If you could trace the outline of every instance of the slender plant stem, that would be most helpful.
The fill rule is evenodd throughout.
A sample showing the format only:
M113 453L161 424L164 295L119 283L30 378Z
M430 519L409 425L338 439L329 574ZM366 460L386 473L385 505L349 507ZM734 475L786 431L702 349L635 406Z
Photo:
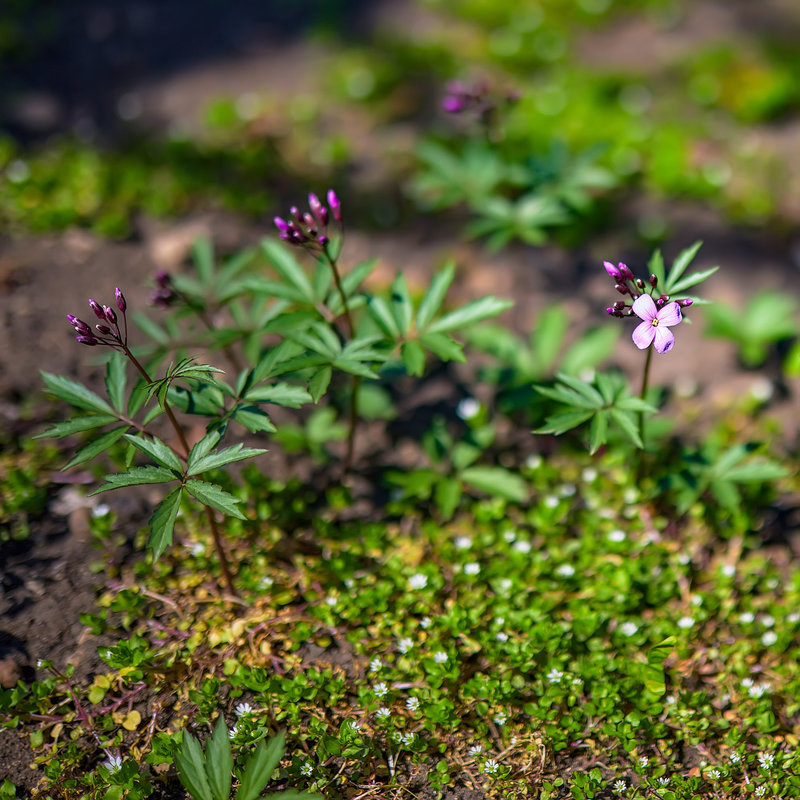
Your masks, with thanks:
M640 399L645 402L648 389L651 363L652 359L653 347L652 344L647 350L647 354L643 373L640 394ZM641 440L644 446L645 440L645 411L641 410L639 420L639 431Z
M232 575L223 545L220 531L212 509L208 506L204 506L206 517L211 530L215 548L227 590L234 597L239 598L234 585ZM163 406L165 412L181 444L184 454L184 460L186 460L191 450L183 428L178 421L168 402L165 400ZM150 384L152 381L146 370L131 352L127 345L123 344L122 348L124 353L146 381Z
M353 459L358 413L357 403L361 380L359 376L353 375L352 378L349 408L349 421L345 459L343 463L343 472L348 472ZM332 257L327 244L323 249L324 255L331 269L335 285L339 294L348 331L351 342L355 337L355 330L347 299L342 284L336 259Z

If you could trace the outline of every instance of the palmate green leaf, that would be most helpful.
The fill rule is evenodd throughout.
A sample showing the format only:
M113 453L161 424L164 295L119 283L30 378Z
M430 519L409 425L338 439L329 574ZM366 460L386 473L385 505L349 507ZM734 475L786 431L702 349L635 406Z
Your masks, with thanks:
M630 412L617 407L610 410L611 415L618 428L623 432L625 436L629 439L640 449L645 447L640 435L637 418ZM645 411L656 411L651 406L645 409Z
M719 266L713 266L713 267L700 271L687 276L681 280L670 285L670 296L680 295L684 295L687 289L691 288L705 281L719 270Z
M148 545L151 549L155 562L172 541L174 525L184 492L183 487L177 487L164 498L154 511L149 522L150 530Z
M741 496L736 486L733 482L726 479L717 478L712 481L709 488L712 495L717 502L721 506L729 512L734 513L741 504Z
M702 241L699 240L689 247L681 252L673 262L666 279L666 284L668 288L674 291L674 285L681 277L687 268L691 263L702 245ZM671 294L673 291L665 292ZM666 288L661 291L666 291Z
M464 363L466 360L463 350L463 346L450 337L444 334L434 333L425 333L419 337L419 342L426 348L443 361L453 361Z
M214 800L229 800L232 780L233 760L229 735L224 719L221 715L212 735L206 743L205 759L208 782Z
M499 497L510 501L522 503L528 499L529 495L527 483L519 474L500 467L479 465L470 467L460 473L461 480L472 487L495 497Z
M245 448L241 442L234 446L194 459L190 456L186 471L186 475L196 475L210 470L219 468L228 464L252 458L267 452L267 450L259 448Z
M61 469L64 470L85 462L93 458L109 448L121 438L129 428L126 424L122 426L108 431L77 450L75 454Z
M589 434L589 446L590 454L594 455L599 449L603 445L607 442L608 426L608 412L603 410L599 410L592 416Z
M554 414L547 417L543 426L533 432L540 434L547 434L560 435L581 425L593 417L593 410L571 411Z
M534 388L536 392L557 402L570 407L592 411L604 405L601 397L599 401L586 399L584 396L573 390L561 385L557 385L553 387L535 385Z
M737 483L759 483L777 480L787 476L790 472L778 463L767 459L759 458L733 467L725 471L723 477L728 480Z
M164 346L169 345L170 337L166 330L148 317L139 312L133 312L132 317L133 321L145 335L159 345Z
M424 332L437 314L455 275L455 265L450 263L436 273L420 303L416 318L416 327L419 332Z
M424 374L426 358L425 350L421 344L415 340L411 340L403 343L401 347L401 357L406 369L409 374L418 377Z
M256 433L262 432L273 433L276 429L267 413L255 405L237 406L231 418L251 432Z
M127 434L125 437L132 445L145 454L158 464L166 468L182 472L183 466L180 460L173 450L157 438L145 438L140 435Z
M246 521L245 515L239 510L238 506L242 501L215 484L195 479L188 479L185 484L186 490L194 497L202 503L226 514Z
M55 396L78 408L102 414L115 415L112 407L104 400L96 394L81 384L63 376L56 375L42 371L40 373L45 386L46 390Z
M485 319L496 316L509 308L514 304L510 301L500 299L493 296L488 296L476 300L433 321L428 327L426 333L446 333L465 328Z
M342 371L368 379L378 379L379 375L372 369L360 361L342 357L334 360L332 366Z
M410 330L414 309L411 299L406 279L403 273L398 273L392 284L391 289L390 311L396 327L401 335L406 335Z
M359 263L344 276L342 278L342 287L346 297L350 298L361 286L364 280L371 274L378 262L377 257L369 260ZM333 306L329 306L333 310ZM331 299L334 299L332 294ZM336 295L338 298L338 291Z
M113 408L121 415L125 413L125 398L127 358L119 352L113 352L107 364L105 383L107 392Z
M195 268L201 281L206 287L210 287L213 277L215 267L213 246L210 240L206 237L200 237L193 242L192 251L192 255Z
M389 338L393 340L400 338L400 332L388 304L380 296L371 296L368 301L367 309L373 320L381 331Z
M110 474L105 476L106 483L90 494L94 495L126 486L139 485L158 484L181 479L181 475L165 468L147 465L140 467L130 467L126 472Z
M271 403L292 408L299 408L308 403L312 402L312 397L307 390L301 387L285 383L278 383L270 386L258 386L248 391L244 397L247 401L261 403Z
M309 381L308 386L310 396L314 403L318 403L321 397L325 394L332 378L332 366L325 366L316 371Z
M266 353L253 370L252 375L252 384L258 384L267 379L284 373L281 368L283 364L297 357L302 351L302 347L297 343L287 339L271 349Z
M196 738L184 730L182 743L175 755L175 761L181 782L190 794L194 800L215 800L212 794L207 780L203 755L200 745Z
M281 731L273 737L266 745L263 739L247 763L242 778L241 783L234 800L256 800L266 787L284 752L285 740L285 732Z
M93 414L76 417L62 422L56 423L44 431L34 436L33 439L52 438L60 438L106 425L118 421L117 417L109 414Z
M134 417L145 403L147 396L147 383L141 378L136 384L130 394L127 407L127 416Z
M271 265L285 282L298 290L306 303L313 304L315 299L312 286L303 268L286 247L271 239L264 239L261 243L261 249Z

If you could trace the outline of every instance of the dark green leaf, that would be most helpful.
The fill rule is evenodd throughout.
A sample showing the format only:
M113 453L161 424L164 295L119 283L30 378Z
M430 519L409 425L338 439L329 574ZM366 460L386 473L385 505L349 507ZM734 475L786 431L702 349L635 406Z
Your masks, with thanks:
M255 752L246 765L235 800L256 800L267 785L284 752L285 732L281 731L266 744L263 739L259 744Z
M267 450L258 448L246 448L240 443L232 447L227 448L215 453L212 452L205 456L193 460L190 458L186 474L189 475L196 475L213 469L217 469L230 463L240 461L258 456L267 452Z
M292 408L298 408L312 401L312 397L307 390L301 387L285 383L278 383L270 386L258 386L252 389L245 395L245 399L251 402L262 403L271 403Z
M409 332L413 316L413 305L410 296L406 279L403 273L398 273L391 287L391 298L390 307L392 316L396 327L401 335L405 335Z
M81 384L68 378L44 372L40 372L46 388L50 393L78 408L104 414L116 416L111 406L96 394Z
M436 333L444 333L463 329L480 321L497 315L514 305L511 301L498 299L492 296L488 296L474 301L435 320L428 327L427 332Z
M381 297L373 296L369 298L367 308L372 318L382 332L388 337L393 340L401 336L393 316L386 302Z
M177 487L164 498L154 511L149 523L150 533L148 544L152 551L154 561L158 559L166 547L171 544L174 525L184 491L182 487Z
M417 340L405 341L401 347L401 354L403 362L409 374L415 376L422 376L424 373L426 357L424 348Z
M215 484L195 479L186 480L185 488L190 494L202 503L230 516L245 520L245 515L239 510L238 506L242 501L227 492Z
M444 334L430 333L425 333L419 337L420 343L443 361L448 361L465 362L465 358L462 345L450 337Z
M180 460L173 450L157 438L145 438L140 435L135 435L127 434L125 438L136 448L147 455L158 464L167 468L182 472L183 466Z
M253 433L266 432L270 433L276 430L270 419L269 415L257 406L238 406L235 411L232 418L237 422Z
M296 289L307 303L314 304L314 294L313 289L303 268L286 247L270 239L266 239L261 242L261 247L269 262L284 280Z
M452 518L459 504L462 494L462 485L460 479L453 477L444 477L436 483L434 494L434 501L436 505L440 510L443 519L448 520Z
M455 266L451 263L435 274L419 306L416 319L416 327L419 333L424 332L439 310L449 288L455 276Z
M62 469L66 469L85 462L96 456L110 447L123 436L128 429L127 425L106 432L78 450L72 458Z
M149 466L131 467L124 473L109 474L105 476L106 483L91 494L95 494L127 486L136 485L158 484L175 480L179 480L182 476L163 467Z
M107 415L86 415L67 420L53 425L41 433L33 437L34 439L49 438L60 438L77 433L103 426L118 421L117 416Z
M328 365L318 370L309 381L308 387L311 398L316 404L319 400L326 392L332 377L332 368Z
M463 481L473 487L490 495L512 501L521 503L527 501L529 494L527 484L519 474L500 467L488 466L474 466L461 471L460 476Z
M105 383L107 392L112 405L117 412L121 415L125 413L125 399L126 377L127 358L119 352L113 352L107 364L106 378Z
M207 780L202 751L198 742L190 733L184 731L182 744L175 755L175 761L182 784L195 800L214 800Z
M228 730L223 717L221 715L212 736L206 743L205 761L209 787L215 800L229 800L230 794L233 764L230 741Z

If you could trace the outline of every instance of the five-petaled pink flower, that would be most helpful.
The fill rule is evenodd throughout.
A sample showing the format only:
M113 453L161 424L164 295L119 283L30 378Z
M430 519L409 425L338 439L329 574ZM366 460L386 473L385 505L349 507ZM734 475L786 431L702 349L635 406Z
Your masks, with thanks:
M682 320L679 304L675 302L671 302L659 309L650 294L642 294L633 302L632 311L644 321L636 327L632 335L633 341L639 349L647 349L654 341L656 351L661 354L668 352L674 346L675 338L669 327L679 324Z

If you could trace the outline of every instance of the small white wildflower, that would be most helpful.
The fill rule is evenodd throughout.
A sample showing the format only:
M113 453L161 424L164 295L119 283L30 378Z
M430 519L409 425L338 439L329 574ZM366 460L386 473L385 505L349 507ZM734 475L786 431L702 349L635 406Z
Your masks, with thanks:
M769 647L773 645L777 642L778 638L777 634L773 631L767 631L761 636L761 641L764 646Z
M494 621L496 625L501 626L505 624L505 617L501 616L496 616L494 620Z
M231 739L235 738L235 737L238 732L238 724L234 724L229 731L229 738Z
M621 633L627 636L631 636L635 635L638 631L638 626L634 623L631 620L622 624L619 629Z
M556 572L559 576L568 578L574 576L575 570L573 566L568 564L561 564L556 570Z
M772 396L775 389L773 382L767 378L763 377L755 380L751 385L749 391L752 398L761 402L767 402Z
M447 662L448 656L446 652L442 651L437 651L433 656L434 661L438 664L443 664Z
M403 740L403 735L401 731L397 730L392 733L392 739L397 743L401 743Z
M471 549L473 542L469 536L463 535L457 537L454 542L455 549L463 550Z
M406 746L411 746L415 740L416 736L415 732L410 732L405 734L402 738L402 743Z
M676 703L676 697L673 695L669 695L665 697L665 702L667 705L671 705Z
M748 688L754 685L754 682L752 678L747 677L743 679L742 678L741 684L743 687Z
M549 683L557 683L562 679L564 675L563 671L556 668L553 668L548 672L546 677Z
M383 682L379 682L373 685L372 690L375 696L380 699L387 695L388 689L387 684Z
M193 542L187 546L192 556L198 557L203 555L206 551L205 545L200 542Z
M495 638L499 642L503 643L507 642L509 638L508 634L502 631L501 631L497 633Z
M623 495L623 499L624 503L629 505L637 503L639 499L639 492L636 488L632 487L628 487L625 491Z
M421 619L419 623L420 627L424 629L426 629L430 627L432 623L432 622L431 618L426 616Z
M771 687L769 683L764 682L756 684L749 687L748 692L749 696L755 698L759 698L769 691Z
M524 554L530 553L531 548L531 543L525 540L518 540L513 545L513 549L517 552Z
M104 652L103 657L105 660L109 660L113 658L113 654L111 650L107 648Z
M592 483L597 478L598 472L593 468L586 468L582 470L581 476L582 480L587 483Z
M301 774L309 778L313 773L313 767L309 762L305 762L302 766L300 770Z
M557 507L559 503L559 498L556 496L548 496L544 501L545 506L549 509L553 509Z
M111 773L115 773L121 769L123 761L121 756L117 754L113 754L115 755L110 755L108 759L101 764Z
M91 509L91 515L96 518L105 516L109 514L111 510L109 506L106 504L101 503Z
M329 607L333 607L337 604L338 600L339 599L335 596L331 595L327 597L326 596L325 602Z
M800 613L796 612L792 612L786 616L786 623L794 624L800 621Z
M484 772L489 775L493 775L497 773L499 769L499 763L494 759L487 759L483 766Z
M733 578L736 573L736 567L730 564L726 564L721 567L721 572L724 577L729 578Z
M768 771L773 765L774 761L774 755L767 753L763 753L758 756L760 767Z
M418 698L414 697L409 697L406 701L406 707L408 711L414 712L418 710L420 704Z
M741 756L738 752L734 752L730 754L729 759L733 764L738 764L741 760Z
M512 579L504 578L498 582L499 589L503 592L509 592L513 585Z
M503 535L504 540L508 543L513 543L516 539L517 534L515 530L509 529L504 532Z
M720 771L716 769L710 769L706 774L710 779L715 781L719 779L721 775Z
M374 657L370 663L369 668L369 672L373 673L378 671L382 668L383 664L379 657Z
M582 681L579 677L575 677L572 681L572 685L577 686L578 686L582 685Z
M538 454L533 454L527 458L525 464L527 468L533 470L538 469L542 465L543 461L542 456Z
M649 762L649 758L647 756L643 756L638 759L639 766L643 768L648 766Z
M40 659L37 659L36 665L37 669L41 669L44 668L44 664L45 664L44 660Z
M759 797L763 797L766 793L767 791L767 787L765 786L760 786L755 789L755 795Z
M703 604L703 600L702 596L698 595L693 595L690 600L691 605L695 607L701 607Z
M677 624L679 628L684 629L688 629L694 626L695 622L695 619L689 616L684 616L678 620Z
M511 747L515 747L518 743L518 737L516 736L512 736L509 740L509 744Z
M625 541L627 537L625 531L618 529L610 531L607 535L608 540L614 543L621 543Z
M464 565L463 569L465 574L470 575L475 575L479 574L480 570L480 565L476 562L471 562Z
M775 623L775 618L770 615L765 615L759 620L764 627L769 628L773 627Z
M575 495L577 490L576 486L570 483L566 483L560 488L559 493L562 497L570 497Z
M615 791L621 794L627 792L627 785L625 780L619 779L614 783L614 787Z
M425 588L428 580L426 575L422 573L417 573L410 578L408 582L410 589L415 590L419 590Z
M482 745L476 744L469 748L468 754L473 757L477 756L483 751Z
M30 170L28 164L21 159L16 159L10 162L6 170L7 179L12 183L21 183L27 180L30 175Z
M241 717L252 713L254 709L248 702L243 702L236 705L235 709L235 713L237 717Z
M499 726L503 726L507 721L508 717L504 712L501 712L495 715L494 720L495 724Z
M464 398L457 404L456 413L462 420L468 421L476 417L481 412L481 405L479 401L474 398L468 397L470 398Z
M749 624L753 622L755 618L753 613L749 612L744 612L739 615L739 622L743 624Z
M266 589L271 587L274 583L274 579L269 576L265 576L260 579L259 584L260 589Z
M680 553L677 558L678 563L682 565L687 565L691 563L691 556L687 553Z
M381 720L386 720L391 716L391 712L389 708L385 707L380 707L376 712L376 717Z
M411 638L405 637L398 642L398 649L402 654L406 654L414 647L414 643Z

